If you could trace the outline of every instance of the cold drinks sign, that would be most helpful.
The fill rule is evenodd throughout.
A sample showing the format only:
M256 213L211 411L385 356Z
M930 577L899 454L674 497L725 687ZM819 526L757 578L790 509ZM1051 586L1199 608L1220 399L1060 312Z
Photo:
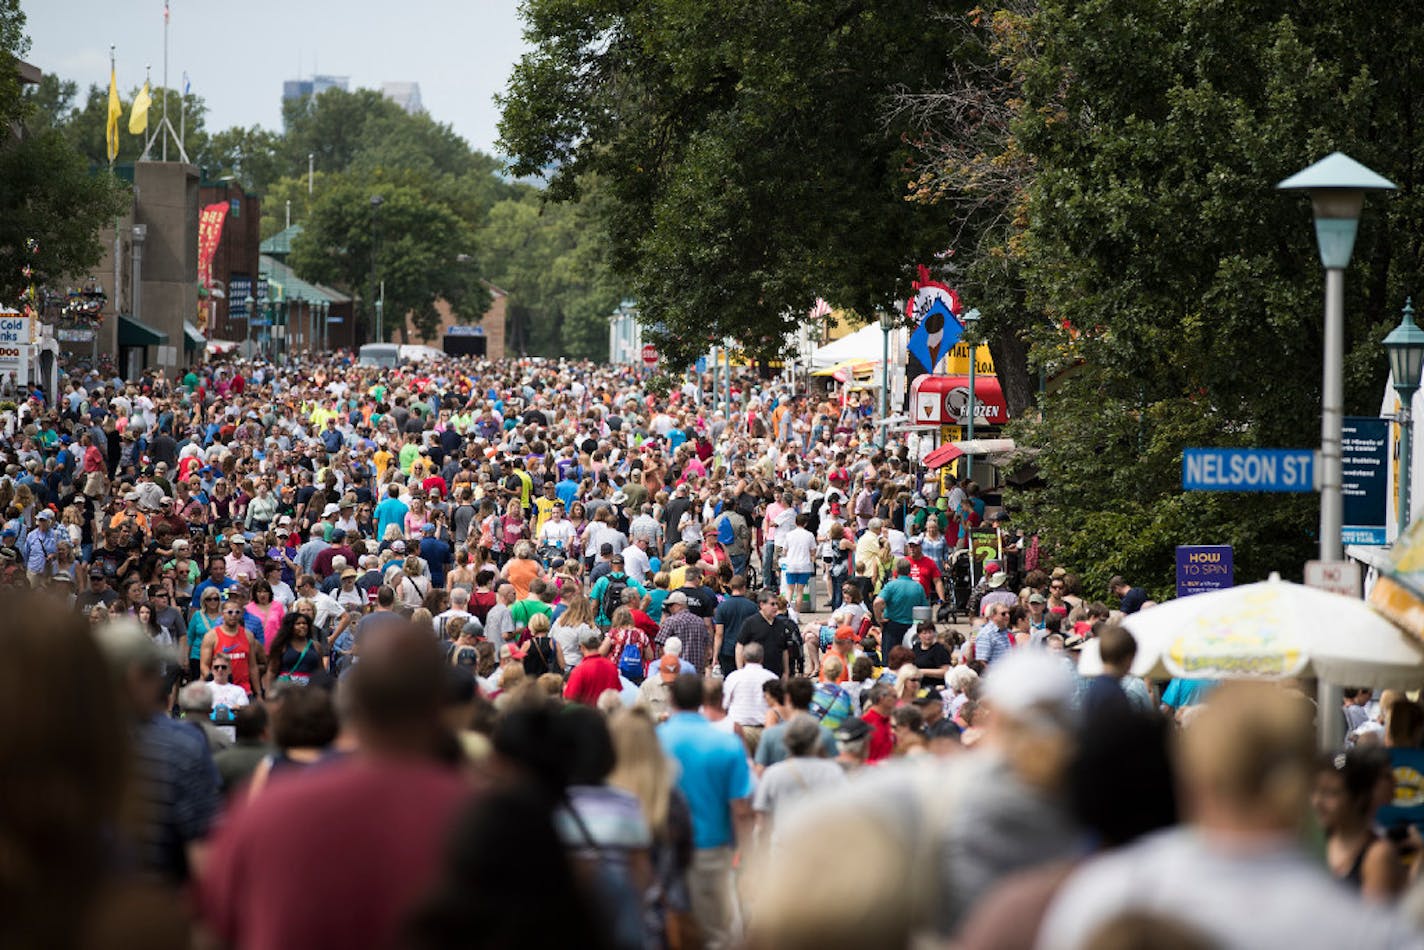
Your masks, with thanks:
M1234 583L1233 550L1230 545L1181 545L1176 548L1177 572L1176 576L1177 596L1181 597L1232 587Z

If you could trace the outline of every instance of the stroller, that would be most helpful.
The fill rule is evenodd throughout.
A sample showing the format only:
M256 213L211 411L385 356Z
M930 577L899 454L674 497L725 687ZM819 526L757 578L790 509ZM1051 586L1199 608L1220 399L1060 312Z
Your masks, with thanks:
M959 615L968 616L968 600L973 589L974 579L972 572L972 552L966 549L959 549L950 554L945 570L947 600L939 606L936 618L937 622L954 622Z

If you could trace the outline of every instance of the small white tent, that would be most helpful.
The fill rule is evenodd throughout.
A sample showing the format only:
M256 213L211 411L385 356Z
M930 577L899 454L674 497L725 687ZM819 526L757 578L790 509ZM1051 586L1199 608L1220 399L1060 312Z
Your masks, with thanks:
M812 369L822 369L850 360L867 360L878 364L882 359L884 347L884 333L878 324L870 324L847 336L814 350L811 360Z

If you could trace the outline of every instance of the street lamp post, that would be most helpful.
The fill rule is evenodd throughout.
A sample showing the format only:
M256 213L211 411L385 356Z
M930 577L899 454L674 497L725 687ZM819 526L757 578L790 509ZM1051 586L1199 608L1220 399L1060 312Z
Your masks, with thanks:
M1279 190L1305 190L1312 200L1318 249L1326 272L1321 434L1320 509L1320 559L1328 563L1343 559L1342 534L1343 517L1341 434L1343 411L1344 270L1351 258L1366 190L1395 190L1396 185L1338 151L1276 185Z
M244 298L246 331L245 338L245 356L250 359L253 355L251 351L252 345L252 322L254 309L256 302L254 298L249 294Z
M1276 185L1279 190L1306 190L1312 200L1318 249L1326 271L1321 428L1319 558L1326 563L1338 562L1343 558L1342 531L1343 525L1342 456L1344 318L1343 313L1344 270L1351 258L1366 190L1396 190L1391 182L1338 151ZM1343 744L1344 718L1340 711L1340 686L1319 678L1317 682L1317 706L1320 712L1319 744L1323 751L1334 751Z
M384 342L383 325L382 302L377 300L377 291L379 256L380 228L380 210L385 198L379 194L371 195L370 202L372 210L372 232L371 299L373 309L376 335L376 342Z
M1402 403L1397 420L1400 424L1398 505L1397 518L1398 536L1403 535L1410 521L1411 509L1412 449L1412 400L1420 385L1421 370L1424 366L1424 333L1414 321L1412 299L1407 299L1400 324L1386 336L1383 342L1389 360L1393 387Z
M887 431L889 383L889 337L896 324L896 315L891 309L881 309L879 313L879 323L883 333L882 367L881 372L882 381L881 392L880 420L878 444L883 447L887 440Z
M963 315L962 319L965 327L964 339L969 350L968 399L967 411L966 441L972 441L975 436L975 423L977 412L977 380L976 376L977 366L977 338L971 331L976 329L981 313L976 309L971 309ZM972 480L973 474L973 454L966 454L966 473Z

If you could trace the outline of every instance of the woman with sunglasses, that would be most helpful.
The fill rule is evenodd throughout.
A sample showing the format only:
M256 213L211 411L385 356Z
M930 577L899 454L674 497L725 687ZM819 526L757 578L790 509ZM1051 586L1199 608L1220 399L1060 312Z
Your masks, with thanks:
M207 634L221 624L222 595L216 588L208 587L202 593L199 605L190 618L187 631L189 679L196 680L200 678L201 645Z

